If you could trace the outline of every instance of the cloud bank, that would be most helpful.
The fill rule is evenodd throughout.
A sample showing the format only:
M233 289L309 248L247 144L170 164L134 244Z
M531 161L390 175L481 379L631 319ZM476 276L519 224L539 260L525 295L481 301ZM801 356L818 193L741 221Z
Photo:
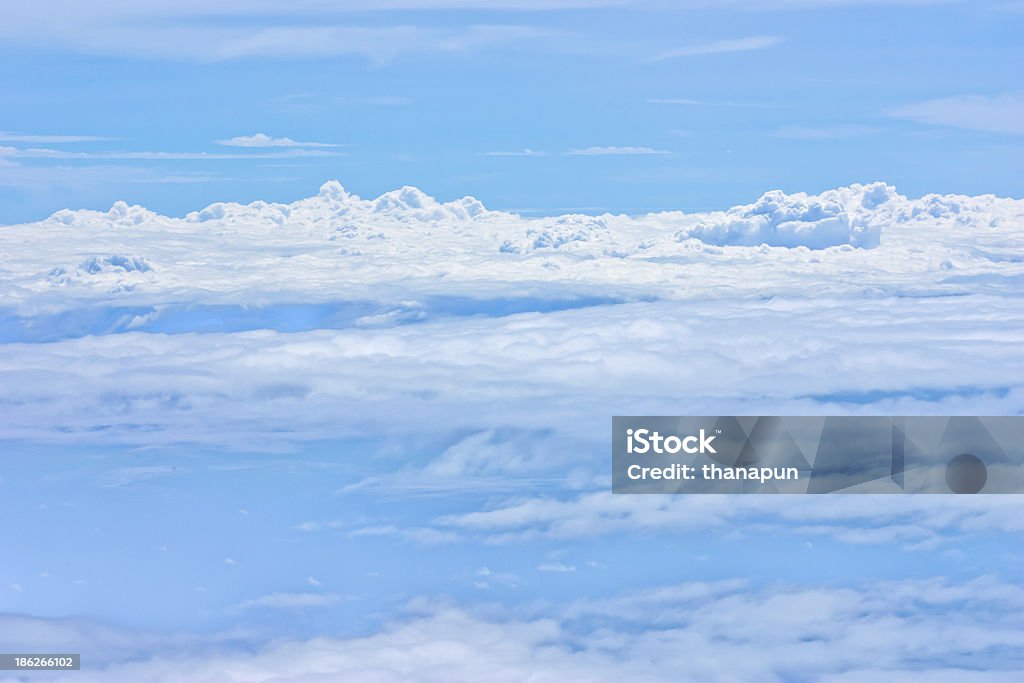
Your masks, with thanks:
M8 438L165 443L175 440L247 447L356 436L386 426L389 414L409 416L390 430L441 424L474 429L552 430L576 439L601 415L709 411L717 414L906 411L916 414L1019 413L1024 378L1005 369L1024 366L1019 282L1024 275L1024 201L984 196L933 195L909 200L884 184L856 185L815 195L768 192L754 203L718 212L530 218L489 210L472 197L443 203L410 186L363 200L331 181L316 196L289 204L218 203L176 219L119 202L107 212L64 210L39 223L0 228L0 248L10 256L0 277L6 303L0 311L0 398L7 406L1 432Z
M183 682L267 683L284 680L300 683L333 680L434 683L444 681L715 681L756 680L777 683L799 679L833 683L870 680L943 682L961 680L1001 683L1016 680L1024 638L1024 590L989 575L965 582L930 579L870 582L848 587L774 585L761 588L737 580L683 583L630 592L609 599L582 599L559 607L560 617L540 608L470 610L447 602L413 601L406 615L371 634L352 637L320 637L306 641L280 640L252 648L209 647L200 656L179 650L128 661L112 657L99 668L94 663L81 672L38 675L39 680L174 683ZM53 646L62 644L60 631L52 631ZM45 634L45 621L36 628ZM5 683L18 679L0 676Z
M1021 588L997 573L1013 566L1007 555L1023 531L1016 497L726 497L612 496L607 483L607 418L614 414L1020 414L1024 406L1024 315L1024 201L984 195L904 197L885 183L859 184L814 194L774 192L722 212L526 217L488 209L471 196L443 202L409 186L364 200L333 181L296 203L216 203L178 218L119 202L107 211L63 210L39 222L1 228L0 439L13 448L68 458L75 507L28 511L65 469L59 460L25 458L25 481L11 488L10 517L45 521L60 513L91 527L135 529L110 549L112 566L147 547L157 569L176 551L183 578L167 577L166 595L137 580L130 594L148 609L201 621L186 605L222 610L229 632L162 638L70 621L0 615L0 648L91 652L88 671L40 676L50 681L300 681L623 680L1010 681L1021 665ZM827 545L836 558L866 559L880 576L824 578L749 572L758 563L747 543L770 538L773 553ZM656 566L611 566L619 548L631 543L646 558L677 537L719 569L707 582L672 583ZM3 578L2 604L36 607L50 581L49 545L29 546ZM152 552L152 531L154 503L181 500L218 513L202 518L204 548L187 539ZM126 594L119 572L89 572L94 547L67 554L64 584L88 574L90 591ZM379 565L415 551L422 570L377 584ZM347 609L376 616L357 633L319 626L355 623ZM288 563L267 556L267 541L286 543ZM308 622L318 626L315 639L289 629ZM951 576L923 575L924 563ZM263 485L244 472L265 472Z

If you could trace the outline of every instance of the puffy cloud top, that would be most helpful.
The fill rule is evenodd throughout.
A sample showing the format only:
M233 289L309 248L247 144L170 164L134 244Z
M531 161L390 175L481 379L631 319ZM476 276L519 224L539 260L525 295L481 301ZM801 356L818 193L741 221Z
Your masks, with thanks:
M662 212L636 216L573 214L535 218L489 209L472 196L443 202L409 185L365 200L334 180L324 183L315 196L291 202L215 203L179 218L160 215L139 206L117 201L109 211L62 210L37 223L0 228L0 246L10 257L0 280L13 308L67 307L112 296L148 304L166 300L331 300L382 296L387 291L407 288L413 279L422 294L472 296L563 290L590 295L663 298L725 285L763 295L799 287L862 288L867 281L890 288L953 286L949 276L987 273L993 263L1015 263L1024 239L1024 201L991 196L931 195L911 200L884 183L856 184L815 194L769 191L752 203L706 213ZM784 280L774 276L781 266L789 276Z

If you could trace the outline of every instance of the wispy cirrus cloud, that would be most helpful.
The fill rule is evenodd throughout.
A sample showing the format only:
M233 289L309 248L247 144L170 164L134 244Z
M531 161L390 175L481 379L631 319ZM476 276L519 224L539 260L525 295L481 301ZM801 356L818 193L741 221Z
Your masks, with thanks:
M592 146L584 148L574 148L557 154L563 156L604 156L627 155L669 155L671 151L644 146ZM481 156L502 157L534 157L549 156L548 152L528 148L516 151L490 151L481 153Z
M334 605L342 601L343 597L336 594L328 593L301 592L297 593L274 593L242 601L233 607L235 611L241 611L257 609L301 609L326 607Z
M42 134L28 134L19 132L7 131L0 131L0 142L9 142L35 144L50 144L73 143L105 141L115 140L116 138L86 135L64 135Z
M798 140L823 140L849 138L875 133L879 131L878 127L856 124L844 124L828 126L789 126L777 129L771 133L773 137Z
M207 160L268 159L319 156L339 156L341 152L316 149L293 148L282 151L244 153L222 152L210 152L138 151L103 151L91 152L73 151L48 148L18 148L10 146L0 146L0 157L36 159L131 160Z
M86 165L77 164L53 165L26 164L3 158L3 153L0 149L0 187L9 187L38 192L42 189L60 187L65 194L63 200L76 199L73 195L68 197L68 188L86 189L112 185L125 186L159 184L201 184L226 181L232 178L211 172L173 171L151 167L147 168L125 164L112 164L98 163Z
M116 468L106 473L101 477L100 485L104 487L122 487L173 475L177 471L177 467L166 465L157 465L153 466L140 466Z
M741 52L765 49L781 44L784 40L778 36L752 36L743 38L719 40L679 47L663 51L649 60L651 62L658 62L672 59L708 55Z
M77 20L47 12L45 21L39 16L13 17L0 28L0 44L43 46L59 45L61 49L85 54L208 63L249 59L314 59L353 56L362 57L378 64L388 62L403 54L437 54L466 52L499 45L515 47L535 44L545 38L565 37L564 33L528 25L508 24L474 24L457 26L401 25L358 25L338 22L337 17L325 17L323 22L313 25L298 18L272 25L244 20L252 18L242 14L234 16L235 21L215 22L204 13L193 14L183 11L176 16L179 22L154 21L138 22L120 14L77 14ZM25 19L21 30L17 29L19 17Z
M728 101L713 101L682 97L669 97L667 98L649 98L645 101L652 104L667 105L696 106L723 107L740 107L763 108L770 108L778 105L767 103Z
M308 532L314 532L324 530L344 528L348 524L340 520L327 520L323 521L317 520L311 520L297 524L293 528L299 531Z
M573 565L569 565L559 562L547 562L537 566L536 570L540 572L559 573L571 573L576 571L576 567Z
M490 151L481 153L482 156L507 157L526 157L547 156L546 152L534 150L530 148L526 148L516 151Z
M988 96L978 95L965 95L946 97L908 104L891 109L887 112L890 116L927 124L953 127L979 131L1020 135L1024 135L1024 91L1017 91Z

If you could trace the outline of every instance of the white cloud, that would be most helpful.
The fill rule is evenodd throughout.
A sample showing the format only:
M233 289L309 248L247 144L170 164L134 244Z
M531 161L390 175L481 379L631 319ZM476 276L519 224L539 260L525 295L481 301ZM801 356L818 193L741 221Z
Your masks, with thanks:
M571 573L576 571L576 567L572 565L568 565L560 562L546 562L537 566L537 571L541 572L562 573Z
M653 104L695 106L728 107L739 107L770 108L776 105L764 103L750 102L722 101L711 101L688 98L675 97L673 98L648 98L646 101Z
M420 26L405 24L365 25L342 22L330 13L314 24L299 12L270 24L259 19L262 13L254 6L230 3L220 21L211 20L217 13L215 6L198 7L180 3L158 9L142 2L138 12L123 3L115 3L104 11L83 13L72 4L66 11L25 9L8 12L0 29L0 43L61 48L87 54L207 62L247 59L301 59L360 56L378 63L387 62L404 53L459 53L495 46L535 45L561 34L525 25ZM176 21L167 21L164 14L175 17Z
M115 138L93 136L77 135L59 135L29 134L6 131L0 131L0 142L11 142L37 144L49 144L72 143L104 141L114 140Z
M1024 254L1024 201L936 194L909 200L883 184L857 185L816 194L770 192L748 205L698 214L521 217L488 210L471 197L443 203L410 186L363 200L332 181L315 196L292 203L215 204L178 219L119 202L108 211L62 211L39 223L0 228L5 304L0 317L0 403L5 407L0 436L26 443L156 447L187 442L233 449L282 449L335 439L394 447L360 489L478 491L469 507L418 517L412 528L394 520L295 520L291 534L344 528L350 536L427 544L544 541L677 532L794 534L806 538L920 547L951 547L971 533L998 533L1011 543L1024 529L1017 497L715 497L611 496L597 474L606 472L607 415L619 413L868 414L1018 413L1024 403L1024 384L1006 369L1024 365L1024 316L1019 285ZM678 680L681 671L695 680L847 680L1012 679L1011 653L1022 647L1022 589L990 576L962 582L934 579L846 586L757 585L731 580L648 588L557 605L474 611L424 602L370 635L256 643L237 650L214 643L167 649L139 634L116 640L102 673L104 681L445 680ZM104 632L1 616L0 632L39 643L94 643ZM236 603L236 612L328 606L344 598L313 592L273 592ZM514 573L478 570L482 557L456 578L469 588L519 585ZM486 486L513 477L548 483L547 493L505 498ZM204 307L215 306L219 329L203 329ZM81 680L83 673L50 675L49 680ZM573 567L534 559L525 567ZM309 318L310 328L290 329L289 321ZM154 471L118 472L130 481ZM225 575L259 565L248 559Z
M492 151L480 153L484 156L504 156L523 157L544 156L547 154L542 151L538 151L528 148L524 148L523 150L517 151Z
M401 527L394 525L378 525L358 528L348 534L350 538L371 537L392 537L417 544L425 545L446 544L458 540L458 535L452 532L428 527Z
M27 164L4 157L4 152L0 149L0 186L16 188L37 193L49 189L60 191L58 201L73 201L82 192L82 202L88 200L84 195L102 188L155 184L189 184L222 182L232 179L219 173L174 170L118 164L60 165L41 165Z
M843 124L830 126L789 126L778 129L770 133L775 137L789 139L812 140L821 140L838 139L862 136L878 132L879 128L857 124Z
M905 105L891 109L888 113L892 116L927 124L949 126L980 131L1020 135L1024 134L1024 92L1007 92L993 96L971 95L954 96Z
M237 0L187 1L152 0L132 3L123 0L87 5L71 0L50 0L39 3L8 3L0 30L0 43L91 54L205 61L251 58L303 58L357 55L383 62L399 54L452 52L496 45L535 48L548 39L553 48L564 48L567 36L527 26L506 26L487 24L442 28L429 21L420 26L381 22L403 17L403 12L442 11L449 18L453 10L476 10L472 15L494 10L499 18L505 10L522 13L607 7L642 7L649 4L638 0L393 0L369 3L364 0L325 3L318 0L300 0L284 5L266 0L242 3ZM739 0L728 3L728 12L805 9L856 4L865 0L773 0L769 2ZM666 57L757 49L779 39L769 36L754 36L694 45L668 51ZM668 13L717 9L721 5L710 0L692 0L662 5ZM927 5L941 0L868 0L874 4Z
M823 499L817 497L708 495L690 496L624 496L603 492L590 492L566 499L536 497L517 500L486 510L447 516L436 521L438 527L495 543L524 542L539 538L568 539L615 534L638 534L707 529L739 532L755 523L759 534L775 530L860 544L894 544L913 549L955 544L958 540L982 529L1002 533L1023 534L1022 504L1009 495L951 499L941 496L836 496Z
M344 145L333 143L297 141L287 137L272 137L261 132L251 135L234 137L216 141L216 144L224 146L261 148L280 147L300 147L311 148L340 147Z
M626 155L668 155L669 151L642 146L593 146L588 148L571 149L561 154L571 156L603 156ZM530 157L547 156L547 152L534 150L529 147L519 151L490 151L481 153L482 156L507 157Z
M1002 370L1024 362L1019 345L1008 343L1024 331L1018 300L974 294L967 309L963 297L875 297L860 301L838 297L824 302L779 298L786 290L776 283L768 301L736 284L737 296L722 316L723 300L628 304L494 319L452 320L379 328L280 333L267 330L228 334L172 335L135 332L86 337L44 344L0 344L0 397L6 405L3 436L52 443L209 443L234 448L277 449L297 441L435 431L441 426L454 433L488 427L527 430L557 429L564 439L587 435L597 417L628 408L660 415L671 404L679 414L707 409L715 414L825 414L842 412L1014 414L1024 393L1019 381ZM97 275L125 292L144 291L164 266L157 260L154 272ZM390 485L425 486L435 479L386 479ZM473 480L460 477L443 482L450 488ZM577 448L564 452L583 459L591 456ZM54 323L37 322L34 334ZM841 291L840 282L819 285ZM877 353L884 339L887 353Z
M314 521L307 521L297 524L294 528L299 531L310 532L343 528L347 526L345 522L340 520L336 520Z
M233 609L237 611L260 609L299 609L328 607L338 603L343 599L339 595L327 593L275 593L245 600L237 604ZM311 585L319 585L318 581Z
M1017 268L1023 257L1024 202L991 197L929 196L911 201L883 185L853 186L816 195L769 193L753 204L700 214L670 212L637 217L573 215L530 219L488 210L471 197L442 203L410 187L363 200L328 182L319 195L290 204L216 204L178 219L119 202L108 211L61 211L41 223L0 228L0 250L8 256L0 281L6 296L0 329L7 343L0 344L0 389L4 437L56 443L206 443L233 448L279 449L299 441L451 429L451 451L438 463L404 461L390 472L367 472L363 486L425 491L552 477L541 456L560 438L594 444L593 417L630 409L642 414L714 410L717 414L867 412L938 414L1019 412L1024 386L1004 369L1024 363ZM484 429L553 434L550 440L488 440L452 445ZM220 327L192 336L162 332L191 330L215 304ZM569 447L568 452L584 463L592 452ZM309 327L288 327L292 312ZM467 459L474 448L495 458ZM338 281L350 283L339 300Z
M223 639L213 635L195 636L178 633L153 633L140 629L122 629L106 623L80 618L46 618L17 614L6 610L0 613L0 631L3 635L4 647L16 652L69 652L88 651L90 666L101 666L107 662L124 662L136 657L148 658L157 652L186 651L191 655L199 654L206 645L223 644ZM6 676L0 672L0 682L12 683L18 679ZM77 580L75 584L82 585L85 581Z
M720 40L680 47L664 51L655 56L651 61L656 62L677 58L759 50L782 44L782 38L775 36L752 36L735 39Z
M99 159L120 160L228 160L251 159L272 159L306 157L339 156L340 152L312 149L291 149L279 152L263 152L241 153L213 152L128 151L105 151L87 152L63 150L47 148L18 148L7 146L0 146L0 157L42 159L78 159L95 160Z
M447 495L458 492L487 492L495 493L534 489L545 484L553 484L562 481L557 470L568 462L567 454L573 451L573 443L551 438L550 434L542 433L519 432L509 435L498 435L492 430L482 430L468 435L442 451L438 457L423 466L407 466L389 474L371 476L340 488L337 493L342 495L373 490L379 490L406 495Z
M511 681L684 681L754 680L781 683L799 676L808 680L838 682L884 679L890 682L971 680L983 683L1009 683L1018 677L1016 653L1024 644L1024 589L995 577L985 576L961 582L938 579L866 582L847 587L770 585L759 588L735 581L668 585L545 608L472 610L421 599L410 604L408 613L371 634L349 637L320 637L306 641L282 639L243 648L212 644L201 649L179 641L168 646L149 645L149 655L106 659L102 680L111 683L143 680L165 683L212 680L257 683L285 680L297 683L331 680L372 680L378 682ZM38 646L65 642L70 624L59 625L37 620ZM83 651L105 652L116 636L79 629L86 637L77 643ZM84 672L48 674L45 680L56 682L81 680ZM33 622L15 617L0 617L0 625L15 626Z
M129 486L141 482L169 476L175 473L177 468L173 466L163 465L155 465L153 466L141 466L117 468L106 473L101 477L101 485L108 487L120 487Z

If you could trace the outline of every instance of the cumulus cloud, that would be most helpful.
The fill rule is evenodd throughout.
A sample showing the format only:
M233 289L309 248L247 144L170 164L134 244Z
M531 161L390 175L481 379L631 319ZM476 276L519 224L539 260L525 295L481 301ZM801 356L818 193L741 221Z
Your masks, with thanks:
M1024 259L1024 201L987 196L935 195L909 199L882 182L812 193L771 192L731 209L690 214L521 216L489 210L473 197L442 201L410 186L365 199L330 181L314 196L294 202L215 203L177 219L119 201L107 211L59 211L41 222L0 228L0 250L8 257L0 274L0 436L9 442L109 449L130 445L133 459L97 469L98 485L168 484L179 461L193 474L236 465L173 457L195 445L222 451L282 451L273 461L305 467L295 450L357 445L359 466L330 470L320 498L285 520L249 500L222 500L233 542L217 543L201 563L240 583L266 568L237 530L296 544L329 540L408 554L407 542L424 553L466 552L451 579L479 599L542 584L582 585L559 604L539 601L481 609L418 601L404 614L373 605L388 621L352 636L229 643L183 636L168 648L149 636L95 631L102 673L46 674L48 680L160 681L469 680L680 680L847 680L1010 680L1021 644L1021 588L996 576L796 585L732 579L661 585L590 595L582 558L604 559L609 586L632 583L595 540L616 537L650 550L650 539L669 533L730 539L748 533L803 542L893 546L938 557L978 538L1012 545L1024 530L1016 497L830 497L614 496L607 492L607 416L614 414L1017 414L1024 403L1022 379L1006 369L1024 366L1024 315L1019 287ZM322 562L286 568L287 581L232 595L219 603L226 615L246 624L308 609L319 618L337 611L345 597L319 590L341 584L333 568ZM86 651L88 626L0 616L4 643ZM33 600L39 568L5 578L7 600ZM395 592L428 594L396 579ZM237 468L268 466L255 456Z
M177 219L118 202L108 211L60 211L41 223L0 228L0 249L11 256L0 280L7 301L0 314L0 398L5 404L4 436L48 441L181 442L279 448L296 441L359 436L378 428L411 432L445 423L466 442L432 465L409 462L392 472L368 473L362 486L428 491L477 481L534 481L551 475L541 467L556 440L587 434L595 415L715 410L721 414L909 411L913 414L1014 413L1020 407L1020 380L1001 369L1019 365L1023 322L1018 299L1024 201L936 194L909 200L883 184L851 186L814 195L769 192L752 204L701 214L668 212L635 217L571 215L530 219L488 210L473 197L444 202L408 187L363 200L332 181L317 196L291 203L215 204ZM393 425L387 415L407 416Z

